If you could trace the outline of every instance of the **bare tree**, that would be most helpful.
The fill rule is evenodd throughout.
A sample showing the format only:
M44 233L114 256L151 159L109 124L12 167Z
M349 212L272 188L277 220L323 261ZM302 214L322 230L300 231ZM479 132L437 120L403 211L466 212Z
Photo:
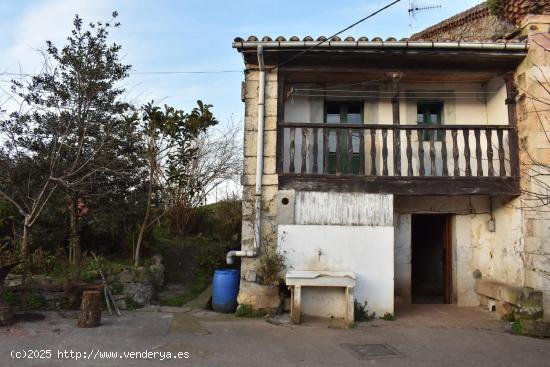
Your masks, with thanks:
M179 187L173 188L170 193L171 197L170 218L173 230L183 233L191 217L194 208L203 204L211 197L214 191L221 187L229 185L239 181L242 170L242 160L241 130L240 125L231 121L218 129L210 129L196 138L197 154L189 168L190 180L194 181L193 187L199 187L199 191L190 191L185 188Z

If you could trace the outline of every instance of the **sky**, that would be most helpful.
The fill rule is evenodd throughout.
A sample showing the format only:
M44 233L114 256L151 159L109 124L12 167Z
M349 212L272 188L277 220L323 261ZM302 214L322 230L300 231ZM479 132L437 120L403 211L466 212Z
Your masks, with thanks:
M46 39L59 46L63 45L71 29L73 16L78 13L86 22L111 19L111 11L118 10L121 27L111 32L112 40L121 44L123 61L132 65L134 72L243 70L242 57L230 46L236 36L245 38L252 34L261 37L268 35L274 38L278 36L329 36L387 4L392 0L347 0L337 2L324 0L228 0L193 1L179 0L0 0L0 72L17 72L32 73L38 71L41 59L38 50L44 49ZM187 111L200 99L214 106L213 111L220 121L225 122L232 120L237 123L243 119L244 106L240 99L240 87L243 76L241 72L216 74L132 74L125 83L128 98L137 102L145 102L153 99ZM404 0L345 33L341 36L393 37L400 38L408 36L408 1ZM418 31L479 3L475 0L425 0L415 5L441 5L441 8L418 13L413 22L413 32Z

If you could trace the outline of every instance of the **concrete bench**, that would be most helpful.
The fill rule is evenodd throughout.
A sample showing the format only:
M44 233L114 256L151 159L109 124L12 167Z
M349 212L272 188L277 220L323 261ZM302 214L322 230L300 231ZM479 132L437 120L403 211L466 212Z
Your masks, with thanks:
M344 295L346 308L344 311L344 320L347 325L354 321L354 288L356 284L356 277L354 273L350 272L318 271L289 271L286 275L286 285L291 289L291 319L293 323L299 324L301 313L301 287L341 287L345 289Z
M516 315L536 319L542 317L543 307L543 293L532 288L517 286L502 282L490 279L480 279L476 280L475 291L482 296L481 301L482 306L487 304L487 299L496 301L496 311L501 316L511 313L515 308Z

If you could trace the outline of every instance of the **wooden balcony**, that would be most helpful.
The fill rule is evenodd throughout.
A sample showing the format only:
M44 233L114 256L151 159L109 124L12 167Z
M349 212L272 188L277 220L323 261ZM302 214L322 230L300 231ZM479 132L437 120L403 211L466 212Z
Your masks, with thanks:
M278 168L280 188L310 191L353 191L407 195L459 195L472 194L495 195L519 195L518 137L515 127L508 125L423 125L363 124L295 123L284 122L278 124Z

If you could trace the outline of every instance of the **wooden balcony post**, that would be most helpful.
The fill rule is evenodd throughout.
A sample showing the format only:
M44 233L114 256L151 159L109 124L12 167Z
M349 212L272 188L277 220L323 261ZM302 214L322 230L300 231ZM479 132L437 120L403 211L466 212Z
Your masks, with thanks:
M276 150L277 170L278 174L283 172L284 158L284 154L283 150L284 144L284 128L279 125L284 124L284 114L285 92L285 84L284 77L281 72L278 72L278 84L277 107L277 129Z
M393 152L394 176L401 176L401 158L400 135L400 130L396 127L393 131ZM401 76L400 74L399 77L394 77L394 90L395 94L392 100L392 105L393 125L400 125L400 107L399 84L399 79Z
M517 124L516 111L516 97L518 93L515 83L513 73L509 73L504 76L504 78L506 85L507 97L505 102L508 108L508 120L509 124L512 128L509 132L508 141L509 139L509 152L511 176L515 177L519 177L519 148Z

